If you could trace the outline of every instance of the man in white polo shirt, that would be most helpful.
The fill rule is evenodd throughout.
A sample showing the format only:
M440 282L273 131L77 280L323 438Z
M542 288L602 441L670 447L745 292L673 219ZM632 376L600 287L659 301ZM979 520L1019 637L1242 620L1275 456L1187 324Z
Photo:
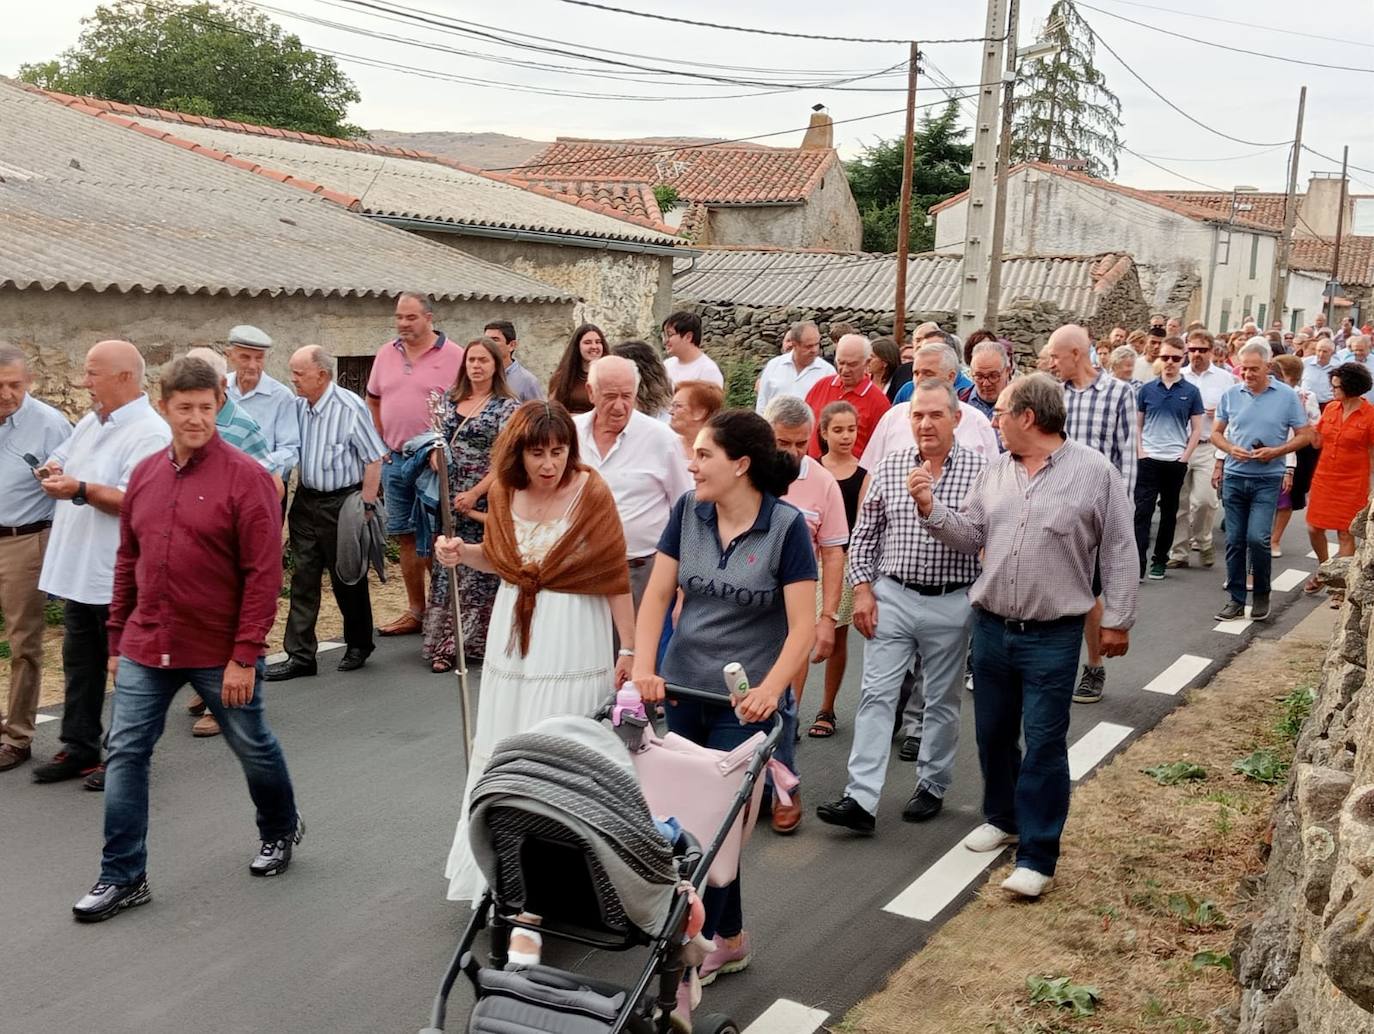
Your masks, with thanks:
M793 324L787 333L793 343L792 349L771 359L763 368L757 390L756 413L763 414L770 400L780 395L792 395L804 400L811 387L819 381L835 375L835 366L819 356L821 335L815 322L805 321Z
M703 380L724 388L724 378L718 366L702 349L702 321L696 314L679 310L670 315L663 325L662 329L667 357L664 362L665 369L675 389L680 382L692 380Z
M615 355L595 359L589 370L588 391L593 410L574 417L582 460L599 472L612 491L625 534L632 598L637 609L648 581L658 541L677 499L692 487L680 441L667 425L638 411L635 406L639 381L638 367L630 360Z
M1196 329L1188 334L1183 378L1201 392L1204 413L1201 438L1190 459L1180 494L1174 535L1166 567L1171 568L1188 568L1191 549L1199 550L1202 566L1212 567L1216 560L1213 534L1219 502L1218 492L1210 483L1217 451L1209 440L1218 403L1227 390L1239 383L1235 376L1212 362L1214 339L1205 329Z
M84 776L88 790L104 790L104 777L100 756L108 655L107 622L112 594L115 558L120 539L119 511L133 468L144 458L169 444L171 432L143 392L145 364L136 347L127 341L107 340L94 345L85 358L83 386L91 393L92 411L79 421L70 438L41 467L43 490L57 502L38 588L64 600L63 666L65 683L64 709L60 737L62 748L49 762L34 768L34 782L49 783Z

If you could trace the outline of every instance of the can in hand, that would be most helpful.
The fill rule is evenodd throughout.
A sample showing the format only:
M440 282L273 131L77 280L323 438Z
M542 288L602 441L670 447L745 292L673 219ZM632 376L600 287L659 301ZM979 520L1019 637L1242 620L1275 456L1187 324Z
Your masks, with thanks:
M724 681L733 706L737 706L749 692L750 686L749 679L741 664L734 662L725 665L723 669Z

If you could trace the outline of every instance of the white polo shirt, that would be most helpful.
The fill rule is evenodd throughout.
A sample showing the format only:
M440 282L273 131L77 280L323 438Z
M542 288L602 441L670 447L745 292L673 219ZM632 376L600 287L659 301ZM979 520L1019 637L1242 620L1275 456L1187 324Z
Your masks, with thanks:
M684 381L699 380L707 381L723 388L725 382L719 366L703 351L697 358L688 363L684 363L674 356L670 356L664 360L665 369L674 388Z
M120 539L119 519L90 504L78 505L70 500L57 501L38 588L54 596L88 605L107 605L111 602L115 561ZM146 394L116 409L102 422L94 411L81 418L71 435L51 456L61 464L65 473L79 480L124 490L137 463L171 443L170 427L150 404Z
M582 460L599 473L611 489L621 520L629 560L654 554L673 505L693 486L679 439L666 425L636 410L605 456L598 451L592 428L595 410L574 417Z
M880 419L860 458L861 465L868 471L873 471L884 457L901 449L913 447L915 443L910 421L910 401L892 406ZM987 417L975 407L961 401L959 404L962 416L954 431L955 440L961 447L984 457L990 462L997 458L1000 451L996 433Z
M805 369L798 371L791 352L776 356L765 365L760 375L756 406L756 412L762 415L769 401L779 395L792 395L804 400L811 387L820 380L835 376L836 371L832 364L817 355Z
M1202 398L1204 417L1201 436L1201 442L1207 443L1211 433L1216 409L1221 398L1227 390L1240 382L1239 378L1213 363L1200 375L1194 372L1190 364L1185 364L1182 376L1189 383L1198 388Z

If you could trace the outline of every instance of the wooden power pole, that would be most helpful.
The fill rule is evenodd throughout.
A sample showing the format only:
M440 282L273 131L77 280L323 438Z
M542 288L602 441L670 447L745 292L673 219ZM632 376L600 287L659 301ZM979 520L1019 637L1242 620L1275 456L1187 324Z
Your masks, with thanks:
M917 42L911 41L909 57L902 182L899 209L893 336L900 350L905 337L906 299L906 285L910 237L909 228L913 182L915 107L919 56Z
M983 325L995 333L999 328L1002 254L1004 250L1008 175L1010 163L1014 90L1017 67L1017 42L1019 11L1019 0L1009 0L1006 36L1006 58L1001 117L1001 132L997 155L997 176L986 291L987 299Z
M1283 321L1289 280L1289 264L1292 240L1297 216L1296 190L1302 144L1302 139L1306 94L1306 86L1300 90L1296 128L1290 165L1283 231L1276 248L1274 270L1271 282L1270 313L1269 319Z
M1339 272L1348 184L1348 144L1343 150L1342 169L1336 232L1329 283L1329 295L1327 307L1327 326L1335 326L1335 301L1339 286Z

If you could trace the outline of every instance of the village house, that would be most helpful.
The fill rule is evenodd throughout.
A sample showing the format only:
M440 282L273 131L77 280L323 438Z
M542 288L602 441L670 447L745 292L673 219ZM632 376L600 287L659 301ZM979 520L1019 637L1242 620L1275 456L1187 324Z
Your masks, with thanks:
M856 250L862 242L862 222L841 161L833 146L831 119L818 111L799 149L711 143L679 146L651 140L612 141L560 138L511 172L521 181L610 204L630 215L643 216L660 210L653 188L668 188L675 201L663 217L693 244Z
M488 319L513 319L530 366L546 371L576 322L578 299L573 292L351 212L343 195L205 148L106 111L84 110L0 80L0 337L34 355L41 393L73 411L85 406L75 389L85 351L101 338L124 337L137 344L152 369L194 345L220 345L234 324L257 324L275 339L268 370L281 377L291 350L316 342L340 357L340 379L356 388L375 351L391 334L394 298L402 289L426 292L436 300L436 324L461 342L480 334Z

